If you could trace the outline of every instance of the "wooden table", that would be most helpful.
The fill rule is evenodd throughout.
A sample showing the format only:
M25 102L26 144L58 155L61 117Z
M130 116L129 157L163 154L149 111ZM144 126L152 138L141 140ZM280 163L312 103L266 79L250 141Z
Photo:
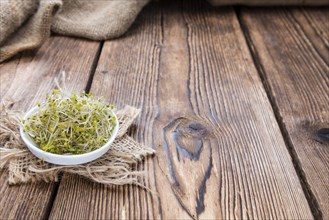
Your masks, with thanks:
M265 8L229 7L215 8L202 1L183 1L183 3L152 3L145 8L127 34L119 39L102 42L96 42L60 36L51 37L37 52L29 52L21 54L0 66L1 88L1 100L11 97L18 101L12 108L26 110L44 98L45 94L55 87L54 79L64 70L68 75L67 85L70 90L85 90L104 97L119 108L127 104L141 108L142 112L131 134L138 141L155 149L157 154L140 165L140 169L146 169L149 175L141 181L159 194L153 195L140 188L130 185L109 187L94 183L78 176L64 174L59 183L37 183L14 186L7 185L5 171L0 172L0 219L88 219L313 219L329 219L329 148L329 53L329 17L328 8Z

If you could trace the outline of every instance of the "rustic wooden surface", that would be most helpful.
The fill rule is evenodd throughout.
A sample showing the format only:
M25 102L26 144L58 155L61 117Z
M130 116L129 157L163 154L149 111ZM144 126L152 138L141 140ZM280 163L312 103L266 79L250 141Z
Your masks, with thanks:
M0 177L0 219L16 218L29 219L51 218L56 219L267 219L327 219L328 187L328 150L327 146L328 100L328 9L304 9L296 8L268 10L263 9L213 8L206 4L194 1L182 3L153 3L145 8L125 37L103 43L63 37L53 37L35 54L26 54L0 65L0 98L12 97L20 101L12 107L25 110L43 98L42 94L54 87L54 79L63 70L71 73L71 78L67 80L68 87L73 90L85 89L105 98L120 108L127 104L142 108L141 115L130 132L133 138L156 149L157 155L139 166L148 170L148 177L141 180L158 194L152 194L133 186L106 186L94 183L74 175L64 174L59 184L36 183L19 186L8 186L3 171Z
M329 152L329 67L329 51L329 13L320 9L302 9L250 10L242 10L242 20L250 37L250 42L254 48L253 52L260 67L260 72L266 83L280 122L287 136L288 144L292 149L295 159L301 169L300 174L305 176L306 180L305 184L309 185L309 196L313 201L314 209L325 219L329 219L329 168L328 164Z
M70 80L66 83L69 90L84 90L87 84L93 63L100 43L96 42L89 42L82 40L77 40L72 38L58 37L54 37L42 46L36 54L28 53L18 56L13 60L7 63L0 65L0 81L1 101L12 99L17 102L11 108L25 111L36 105L37 102L45 98L45 94L55 87L55 78L62 79L58 77L62 71L66 71L67 76ZM9 186L7 183L7 177L2 170L0 178L0 219L35 219L46 218L51 209L52 201L56 195L56 184L38 183L15 186Z
M100 57L91 89L93 93L104 96L110 101L121 107L125 103L142 108L142 114L136 124L133 135L137 140L156 149L156 157L144 164L149 172L149 178L145 180L149 186L157 191L158 197L135 187L106 187L78 177L64 175L50 217L55 219L88 218L94 219L113 218L144 219L148 218L179 219L195 218L206 219L216 218L221 219L247 218L254 219L311 219L312 215L271 107L249 52L233 8L216 9L210 8L203 4L190 3L180 6L148 7L126 37L105 43Z

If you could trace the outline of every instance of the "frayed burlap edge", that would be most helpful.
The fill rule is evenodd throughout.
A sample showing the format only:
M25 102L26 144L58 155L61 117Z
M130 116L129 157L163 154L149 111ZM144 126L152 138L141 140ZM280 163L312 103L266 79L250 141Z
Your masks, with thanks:
M0 108L0 169L6 169L8 172L8 184L16 184L39 181L43 181L47 182L54 181L58 181L60 172L77 174L96 182L109 185L113 184L116 185L133 184L146 187L138 181L139 177L145 176L145 171L136 170L136 163L141 162L144 157L154 154L155 150L138 143L126 134L128 129L139 114L140 110L127 105L124 109L116 112L120 125L118 135L111 147L109 151L100 158L87 164L68 166L63 166L51 164L43 161L34 156L25 145L20 136L19 129L21 112L10 110L3 104Z

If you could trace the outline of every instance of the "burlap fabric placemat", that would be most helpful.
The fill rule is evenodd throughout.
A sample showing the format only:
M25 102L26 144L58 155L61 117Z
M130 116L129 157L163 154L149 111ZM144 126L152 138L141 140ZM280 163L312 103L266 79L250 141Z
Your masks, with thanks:
M141 10L150 0L0 0L0 63L21 51L33 49L40 47L49 36L51 31L63 35L87 38L93 40L105 40L118 37L125 33L134 21Z
M141 10L151 0L0 0L0 63L6 60L21 51L39 48L50 35L51 31L63 35L87 38L93 40L106 40L118 37L125 33L134 21ZM329 5L329 0L207 0L214 6L233 4L252 5Z
M8 172L8 184L15 184L38 181L57 181L61 172L78 174L98 183L119 185L128 184L135 184L144 187L137 179L146 173L142 170L136 170L136 163L141 162L143 158L147 157L155 152L153 149L140 144L127 135L128 129L141 111L131 106L127 106L123 109L116 112L120 126L118 134L109 151L100 158L86 164L81 165L65 166L56 165L45 162L39 159L32 154L25 145L20 136L19 127L21 122L20 113L16 111L8 110L3 104L0 109L0 169L6 169Z

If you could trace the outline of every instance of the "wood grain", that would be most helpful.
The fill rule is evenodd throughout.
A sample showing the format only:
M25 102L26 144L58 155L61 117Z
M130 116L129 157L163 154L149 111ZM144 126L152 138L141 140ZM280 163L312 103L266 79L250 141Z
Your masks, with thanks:
M18 56L9 62L0 65L0 84L1 100L12 99L17 102L11 107L18 110L26 111L38 102L43 100L48 92L55 87L55 78L58 78L62 71L65 71L67 76L66 85L68 90L85 90L94 59L98 51L99 43L61 37L52 37L35 53L26 53ZM0 219L39 219L47 217L49 215L55 188L55 184L40 183L26 184L15 186L8 186L6 171L2 171L0 175Z
M313 8L315 9L290 9L252 10L246 9L242 11L241 17L248 33L255 58L260 65L262 74L268 88L268 92L277 110L277 116L287 137L295 161L300 168L300 174L305 181L305 186L310 190L309 200L316 199L310 202L320 218L329 219L329 165L329 141L328 137L329 125L329 54L328 50L329 46L329 14L327 9Z
M133 27L125 37L105 43L92 86L92 91L121 107L126 103L142 108L142 113L131 133L135 139L156 149L156 156L140 166L148 170L148 178L140 180L159 194L153 195L133 186L120 186L107 187L76 177L64 175L50 218L57 219L88 218L121 219L235 219L312 219L312 215L271 107L254 65L234 11L230 8L212 8L205 3L194 1L184 2L182 6L168 1L163 5L151 4L143 11Z

